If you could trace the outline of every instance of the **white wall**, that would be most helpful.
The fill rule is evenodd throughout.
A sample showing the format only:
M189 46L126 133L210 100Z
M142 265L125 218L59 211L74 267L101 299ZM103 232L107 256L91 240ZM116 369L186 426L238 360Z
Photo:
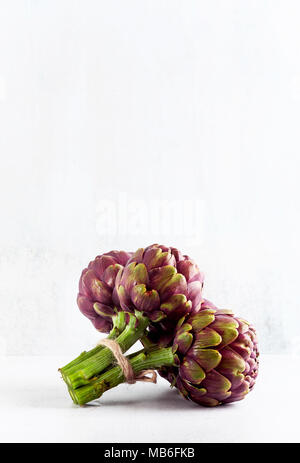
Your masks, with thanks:
M93 345L99 336L76 308L76 292L81 269L97 254L117 248L132 250L156 242L176 246L196 259L206 274L206 296L222 307L229 307L258 326L262 352L300 352L299 321L299 216L300 36L300 4L296 1L182 1L0 0L0 120L1 186L0 299L0 354L76 354L83 348ZM166 215L164 208L173 206L171 201L176 201L177 212Z

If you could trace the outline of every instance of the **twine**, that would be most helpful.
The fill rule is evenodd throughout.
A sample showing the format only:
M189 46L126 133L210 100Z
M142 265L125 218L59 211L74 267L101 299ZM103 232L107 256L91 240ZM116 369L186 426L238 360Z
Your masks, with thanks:
M151 369L144 370L139 373L136 376L129 361L123 354L121 349L119 345L116 341L108 339L103 339L98 342L97 345L102 345L110 349L122 371L127 383L132 385L138 381L145 382L157 383L157 375L155 371Z

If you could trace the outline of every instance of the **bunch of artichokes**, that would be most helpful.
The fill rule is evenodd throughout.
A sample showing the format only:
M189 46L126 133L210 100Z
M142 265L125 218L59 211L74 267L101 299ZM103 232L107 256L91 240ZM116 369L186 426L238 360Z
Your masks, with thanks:
M135 374L150 369L157 369L159 374L177 388L183 397L205 406L214 406L243 399L253 387L257 376L259 355L255 330L248 322L233 315L231 311L218 309L214 304L203 298L203 288L204 276L194 261L176 249L154 244L144 249L140 248L135 253L120 251L113 251L96 257L81 274L77 301L80 311L89 318L97 330L108 334L108 339L113 339L124 353L140 339L144 348L135 354L127 357ZM115 365L114 356L110 349L104 346L97 346L93 349L83 353L60 370L74 403L81 405L98 398L107 390L125 381L124 374L121 367Z

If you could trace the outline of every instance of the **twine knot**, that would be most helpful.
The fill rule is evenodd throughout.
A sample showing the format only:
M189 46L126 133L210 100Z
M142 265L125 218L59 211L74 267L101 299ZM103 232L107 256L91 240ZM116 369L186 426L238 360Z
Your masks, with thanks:
M129 361L123 354L121 349L119 345L116 341L108 339L103 339L98 342L97 345L102 345L110 349L122 371L127 383L132 385L138 381L142 382L146 382L157 383L157 375L155 371L151 369L144 370L139 373L136 376Z

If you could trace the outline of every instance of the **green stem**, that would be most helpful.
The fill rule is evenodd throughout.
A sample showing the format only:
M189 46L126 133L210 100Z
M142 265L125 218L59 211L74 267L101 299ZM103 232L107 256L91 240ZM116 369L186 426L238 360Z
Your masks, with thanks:
M65 379L67 375L72 368L78 365L82 362L88 359L99 352L105 348L103 346L99 345L87 352L87 351L82 352L79 356L60 369L59 370L62 375L63 379ZM113 327L109 334L108 333L107 339L116 339L125 328L126 325L125 320L125 312L121 311L112 317Z
M104 392L124 382L125 380L122 370L119 366L111 368L95 379L90 380L88 384L75 390L69 388L69 392L74 403L81 405L83 405L102 396ZM133 356L131 355L126 358L128 358L135 374L137 374L144 370L151 369L157 369L163 366L173 366L176 362L175 358L177 354L173 354L171 346L168 348L160 348L147 352L141 351Z
M104 347L104 348L95 352L96 347L92 351L94 352L89 351L83 360L64 371L63 378L67 384L72 389L76 389L88 383L91 378L100 373L112 363L115 359L113 354L109 348ZM129 314L129 322L121 334L115 339L124 354L134 343L142 337L149 323L149 319L143 316L140 312L136 312L136 314Z

